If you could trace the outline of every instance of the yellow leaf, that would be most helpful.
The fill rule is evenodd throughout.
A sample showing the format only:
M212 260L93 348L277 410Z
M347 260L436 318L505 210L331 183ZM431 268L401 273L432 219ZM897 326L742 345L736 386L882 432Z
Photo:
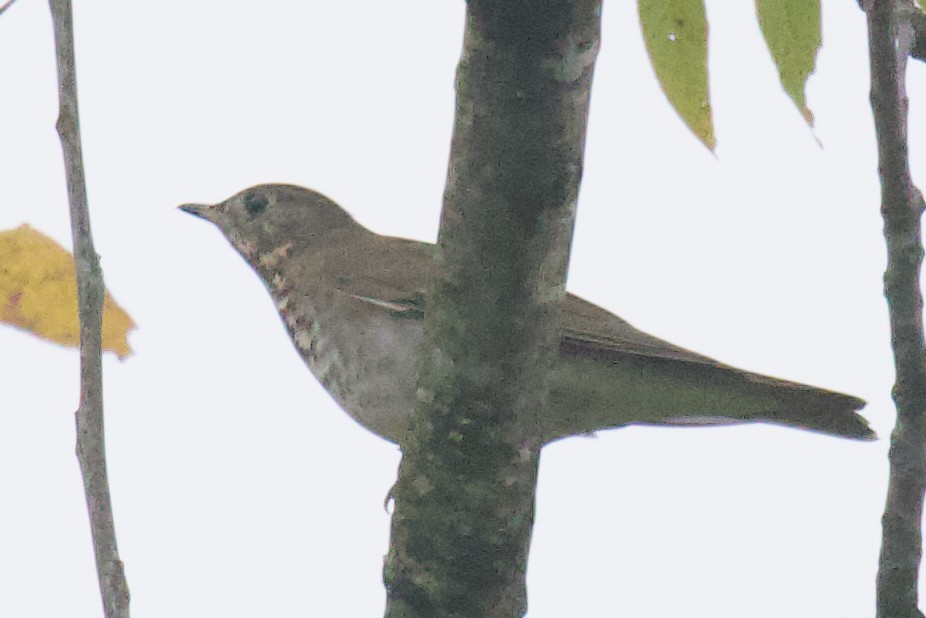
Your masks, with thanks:
M72 255L51 238L25 224L16 229L0 232L0 321L31 332L40 337L68 346L77 347L79 343L79 325L74 261ZM129 315L119 307L107 292L104 299L103 320L103 350L115 352L121 360L132 352L127 341L128 332L136 327Z
M813 115L805 103L805 87L808 77L814 71L816 56L821 44L821 10L819 0L755 0L760 26L770 52L777 67L782 84L786 92L792 99L809 125L813 126Z
M638 0L638 10L647 51L663 90L676 111L687 125L712 152L715 146L708 86L707 59L707 24L703 0Z

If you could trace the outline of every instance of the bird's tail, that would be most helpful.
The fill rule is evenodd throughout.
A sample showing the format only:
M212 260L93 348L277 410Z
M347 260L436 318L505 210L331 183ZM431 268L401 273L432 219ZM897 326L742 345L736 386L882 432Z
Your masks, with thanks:
M810 386L748 372L724 365L610 353L606 359L597 359L584 352L584 357L573 356L556 368L551 377L551 401L554 420L561 417L570 422L548 429L546 438L551 439L629 425L714 426L754 422L771 423L853 439L872 440L877 436L858 412L866 403L855 397Z
M792 393L786 389L779 392L781 407L771 411L758 420L816 431L854 439L867 440L877 439L877 435L870 427L866 419L856 412L866 405L865 400L839 393L795 384L795 388Z
M730 410L731 414L718 417L712 421L703 417L673 418L664 419L663 424L680 425L718 425L742 422L762 422L776 424L858 440L876 440L877 436L864 417L857 412L867 404L864 400L849 395L725 367L719 373L727 375L715 376L723 382L742 383L754 388L766 403L759 409L737 410L735 406Z

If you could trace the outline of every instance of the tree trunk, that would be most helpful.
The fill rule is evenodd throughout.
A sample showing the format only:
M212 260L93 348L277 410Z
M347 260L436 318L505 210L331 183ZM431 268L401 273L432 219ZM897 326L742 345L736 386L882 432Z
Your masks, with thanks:
M513 617L526 613L525 573L532 525L540 442L528 419L547 406L546 374L559 347L559 335L553 327L553 304L563 297L581 170L592 75L599 44L600 0L469 0L464 47L458 69L456 118L438 244L439 272L426 308L425 335L412 440L405 446L395 496L391 546L385 565L389 617L434 616Z

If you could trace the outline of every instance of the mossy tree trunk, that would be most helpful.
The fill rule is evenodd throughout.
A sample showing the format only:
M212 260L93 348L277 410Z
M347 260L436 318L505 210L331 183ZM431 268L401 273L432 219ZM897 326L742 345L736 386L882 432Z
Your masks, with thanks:
M388 598L387 617L437 616L512 617L526 613L525 575L532 522L540 447L539 435L528 419L546 407L545 377L559 347L558 333L552 327L554 303L563 298L580 179L592 75L599 45L601 0L469 0L464 47L458 70L456 118L438 244L439 274L426 309L425 336L412 441L405 445L396 489L391 546L384 569Z

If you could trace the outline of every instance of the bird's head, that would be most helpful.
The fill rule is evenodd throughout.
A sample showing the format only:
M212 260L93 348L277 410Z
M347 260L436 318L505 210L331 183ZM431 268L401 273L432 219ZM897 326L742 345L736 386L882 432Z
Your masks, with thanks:
M221 202L212 205L196 204L183 204L179 209L211 222L217 226L236 249L251 263L278 251L288 243L297 243L303 246L323 245L327 239L335 240L342 233L363 229L337 204L320 193L299 186L276 184L264 184L246 189Z

